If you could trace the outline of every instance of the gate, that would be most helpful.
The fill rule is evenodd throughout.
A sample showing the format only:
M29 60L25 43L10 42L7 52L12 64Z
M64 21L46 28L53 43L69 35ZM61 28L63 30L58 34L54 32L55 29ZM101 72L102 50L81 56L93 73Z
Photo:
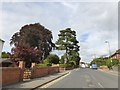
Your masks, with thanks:
M30 80L31 78L32 70L27 68L24 70L23 77L23 81Z

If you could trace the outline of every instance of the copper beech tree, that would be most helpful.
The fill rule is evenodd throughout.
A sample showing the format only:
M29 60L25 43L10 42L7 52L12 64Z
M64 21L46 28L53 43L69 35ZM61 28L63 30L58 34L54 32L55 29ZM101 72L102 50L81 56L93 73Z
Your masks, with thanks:
M23 26L20 30L20 31L15 33L12 37L10 41L10 45L14 45L14 49L12 49L12 56L13 56L17 58L19 57L20 59L26 60L26 62L29 62L31 59L32 58L35 57L36 58L35 54L28 54L31 53L36 53L36 54L39 53L39 63L41 59L42 62L50 53L55 46L54 42L53 44L52 41L53 37L52 36L52 32L43 26L38 23L34 23L36 24L31 24ZM20 57L17 53L20 53L21 56ZM17 54L18 57L16 57L16 54ZM36 50L38 51L40 52L36 52ZM30 58L29 59L29 56L32 57ZM31 56L29 55L33 55L34 56ZM24 49L25 47L25 51ZM28 55L28 59L27 58Z
M11 57L10 55L11 60L15 62L17 66L18 64L19 61L23 61L27 62L25 63L25 67L30 68L32 63L35 62L35 63L39 63L40 62L40 58L41 54L42 54L40 50L36 48L30 47L27 45L16 45L16 47L12 48L11 53Z

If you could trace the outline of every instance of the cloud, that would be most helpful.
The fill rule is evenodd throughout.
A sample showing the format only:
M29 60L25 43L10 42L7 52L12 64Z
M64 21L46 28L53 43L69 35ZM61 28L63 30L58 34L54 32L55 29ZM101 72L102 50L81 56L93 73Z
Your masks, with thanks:
M35 1L31 0L1 0L1 2L118 2L120 0L83 0L85 1L81 0L33 0Z
M71 28L77 32L77 39L79 40L80 44L80 53L82 60L88 62L92 59L94 54L98 57L102 55L108 55L108 45L104 43L107 39L110 43L111 47L111 52L113 53L117 48L118 50L118 25L117 20L118 22L117 3L115 2L68 2L62 1L64 2L4 2L2 6L2 18L0 18L2 21L2 28L0 32L2 34L0 37L1 38L5 40L4 50L6 51L10 51L11 47L9 46L9 42L11 37L14 33L19 31L22 26L27 24L40 22L39 23L41 24L52 31L54 37L53 42L57 41L59 30L61 30L69 27ZM51 53L54 53L60 56L63 54L63 51L54 51Z

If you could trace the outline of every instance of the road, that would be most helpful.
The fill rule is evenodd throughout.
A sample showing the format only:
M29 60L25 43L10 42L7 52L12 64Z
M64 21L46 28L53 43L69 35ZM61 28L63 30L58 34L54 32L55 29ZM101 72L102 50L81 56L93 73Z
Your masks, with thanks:
M117 75L113 75L108 73L97 70L94 70L86 68L87 69L79 69L71 71L71 73L67 76L58 81L53 83L52 85L49 85L45 88L118 88L118 77Z

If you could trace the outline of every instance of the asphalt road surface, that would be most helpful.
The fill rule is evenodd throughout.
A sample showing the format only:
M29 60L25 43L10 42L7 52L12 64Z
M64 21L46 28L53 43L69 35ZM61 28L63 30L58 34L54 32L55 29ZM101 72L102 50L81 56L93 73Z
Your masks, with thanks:
M108 73L97 70L87 69L89 68L84 69L80 69L82 68L75 70L71 71L71 73L67 76L60 80L47 87L48 88L118 88L118 77L117 75L113 75Z

